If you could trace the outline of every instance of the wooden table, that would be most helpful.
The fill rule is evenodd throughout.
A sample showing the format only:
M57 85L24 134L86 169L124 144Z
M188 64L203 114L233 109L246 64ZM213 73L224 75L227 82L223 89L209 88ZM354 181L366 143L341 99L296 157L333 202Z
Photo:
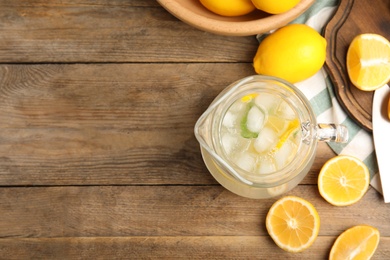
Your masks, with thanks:
M383 203L382 196L371 187L361 202L351 206L342 208L331 206L320 197L316 183L318 173L324 162L335 155L326 144L320 144L315 162L310 173L299 186L289 193L310 200L317 209L321 218L320 234L313 246L303 253L291 254L279 249L267 234L264 223L267 211L276 199L256 200L239 197L221 187L211 176L204 165L193 130L196 120L220 91L233 81L254 74L251 62L257 48L256 37L228 37L213 35L193 28L176 19L152 0L42 1L0 0L0 217L0 259L114 259L167 258L326 259L336 237L347 228L361 223L373 225L379 229L382 237L374 259L390 259L390 206Z

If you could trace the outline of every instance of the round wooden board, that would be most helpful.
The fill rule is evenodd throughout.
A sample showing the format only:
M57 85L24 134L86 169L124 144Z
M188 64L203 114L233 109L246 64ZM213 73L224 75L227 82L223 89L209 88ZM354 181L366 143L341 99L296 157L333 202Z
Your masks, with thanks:
M328 42L327 53L327 58L325 66L335 86L335 92L339 102L353 119L366 130L372 131L372 106L373 92L365 92L360 90L353 86L348 77L346 66L346 54L349 46L354 37L363 33L374 33L379 34L390 40L390 0L377 0L373 1L359 0L340 0L339 6L335 14L324 29L324 35Z

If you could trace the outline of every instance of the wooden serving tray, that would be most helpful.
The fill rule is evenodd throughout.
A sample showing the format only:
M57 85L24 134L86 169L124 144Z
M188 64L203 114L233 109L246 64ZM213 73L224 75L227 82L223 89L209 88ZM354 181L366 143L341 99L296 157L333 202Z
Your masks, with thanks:
M339 6L335 14L324 29L324 35L328 42L327 55L325 66L335 86L335 92L339 102L350 116L360 125L368 131L372 131L372 106L373 92L368 92L362 91L353 86L349 79L346 68L346 54L349 46L354 37L363 33L374 33L379 34L390 40L390 0L340 0Z

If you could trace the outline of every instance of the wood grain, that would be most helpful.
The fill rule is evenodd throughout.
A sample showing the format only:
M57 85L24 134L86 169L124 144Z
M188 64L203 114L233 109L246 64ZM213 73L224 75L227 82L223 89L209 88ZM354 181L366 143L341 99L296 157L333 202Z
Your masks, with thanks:
M199 146L193 135L193 128L197 119L220 90L242 76L247 76L251 72L246 65L234 64L224 67L222 72L219 65L209 64L195 64L183 65L165 64L145 65L141 64L103 65L8 65L0 66L0 114L2 138L0 145L0 172L2 185L117 184L151 184L155 183L178 184L190 183L195 184L214 183L206 172L199 151ZM221 79L207 77L209 73L217 74L227 73L232 76ZM154 71L154 76L150 78L150 71Z
M43 258L82 259L131 258L171 257L244 258L252 258L256 256L283 257L290 259L326 259L336 236L349 227L359 224L373 224L380 230L382 238L378 250L373 259L385 259L389 256L390 212L388 207L378 207L383 199L371 188L366 195L364 200L350 207L339 208L330 205L323 200L313 200L319 194L315 185L300 185L291 194L313 201L320 214L321 222L320 234L313 246L303 253L297 255L284 252L275 245L267 234L264 226L266 213L275 200L250 200L237 196L218 186L212 187L181 186L168 187L164 186L156 187L151 186L61 187L4 188L0 190L0 213L2 217L0 224L0 254L8 259Z
M268 237L256 236L223 236L208 237L202 236L158 237L146 237L134 237L66 238L39 239L29 238L0 239L0 254L8 259L26 259L31 258L60 259L114 259L132 259L147 258L170 259L175 258L190 259L224 259L228 258L233 259L241 258L248 259L262 259L262 253L269 250L270 247L275 249L267 253L268 259L324 259L328 259L329 251L334 241L334 237L319 237L315 243L303 254L294 254L288 253L278 248L275 248L273 243ZM382 238L375 254L371 259L386 259L390 254L390 238Z
M361 201L353 206L340 208L331 206L320 197L316 183L321 166L335 154L325 143L320 143L313 167L301 184L289 194L307 198L317 209L321 218L320 235L312 247L300 254L289 254L278 248L267 234L264 224L266 213L276 198L260 201L239 197L220 186L211 176L204 165L193 132L194 123L218 93L231 82L254 73L251 62L258 45L254 37L225 37L213 35L195 29L179 21L152 0L45 1L41 0L13 1L0 0L0 216L0 259L128 259L171 258L327 259L330 248L337 235L350 226L363 223L375 226L381 231L381 243L373 259L390 259L389 208L378 193L371 188Z
M28 5L23 1L11 1L2 0L0 4L0 33L1 37L0 46L0 62L9 63L27 63L36 62L40 63L111 62L179 62L183 61L192 62L251 62L255 53L255 48L258 44L255 37L234 37L218 36L201 31L179 21L160 6L154 0L142 1L125 1L121 0L109 1L28 1Z
M37 238L76 237L117 237L140 236L268 236L264 225L267 212L276 199L257 200L242 198L230 192L219 186L123 186L57 187L4 188L0 190L0 213L2 217L0 224L0 238ZM384 237L390 237L390 207L378 207L382 201L382 197L371 187L365 196L365 199L349 207L334 207L322 199L314 199L319 197L318 190L315 185L300 185L288 194L301 197L311 201L318 210L321 221L320 236L338 236L343 230L354 225L363 224L370 224L376 226Z
M390 4L388 0L378 0L374 3L370 1L356 0L341 0L337 11L325 28L324 33L325 37L328 41L327 56L326 66L333 81L335 86L335 92L339 102L354 120L360 125L368 131L372 131L372 105L373 91L369 92L361 91L352 84L349 79L346 67L346 56L348 48L354 37L363 33L374 33L379 34L390 40Z
M199 146L193 134L193 128L197 119L219 92L233 81L251 74L251 68L246 64L227 64L222 67L218 64L119 64L95 65L75 64L71 65L0 65L0 119L1 123L0 164L0 185L57 185L126 184L216 184L205 168L199 152ZM222 78L211 78L207 75L227 74ZM334 154L328 153L319 164ZM151 78L150 71L155 71Z

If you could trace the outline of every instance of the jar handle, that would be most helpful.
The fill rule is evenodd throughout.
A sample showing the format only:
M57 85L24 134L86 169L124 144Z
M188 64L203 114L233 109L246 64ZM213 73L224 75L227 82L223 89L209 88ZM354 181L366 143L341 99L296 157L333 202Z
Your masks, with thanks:
M316 138L318 141L329 142L333 142L344 143L348 142L349 136L347 127L343 125L337 124L328 124L320 123L315 127L316 133Z

